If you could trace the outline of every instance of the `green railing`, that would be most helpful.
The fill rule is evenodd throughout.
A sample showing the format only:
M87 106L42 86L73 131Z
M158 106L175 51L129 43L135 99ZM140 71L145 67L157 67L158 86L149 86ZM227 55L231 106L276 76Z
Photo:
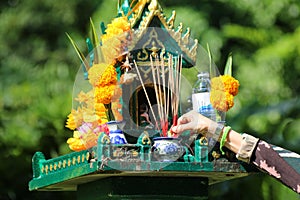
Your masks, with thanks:
M29 190L77 190L77 186L93 178L107 177L115 174L138 175L139 171L143 175L154 176L159 176L163 174L169 176L176 174L179 176L195 176L208 177L211 184L220 181L248 175L247 170L237 161L231 162L224 158L210 160L209 157L213 158L212 153L208 149L207 143L203 139L195 140L192 149L185 146L182 156L173 162L165 162L153 160L151 149L151 141L147 134L143 132L135 144L130 144L118 145L110 144L109 136L102 134L98 139L98 144L91 149L72 153L47 160L42 152L36 152L32 159L33 177L29 184Z

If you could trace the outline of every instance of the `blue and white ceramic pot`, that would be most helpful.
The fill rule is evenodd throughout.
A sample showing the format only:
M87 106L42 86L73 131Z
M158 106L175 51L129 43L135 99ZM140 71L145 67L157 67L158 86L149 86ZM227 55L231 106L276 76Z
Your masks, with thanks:
M109 136L110 138L111 144L127 144L127 141L124 134L123 134L122 130L118 129L116 130L112 130L109 132Z
M152 150L152 153L154 160L158 161L169 162L175 161L181 157L184 151L184 149L180 143L180 141L178 138L170 137L158 137L153 139L154 143L151 150Z
M111 143L112 144L127 144L127 141L123 132L122 129L124 126L124 122L122 121L110 121L106 123L109 129L109 135Z
M115 130L120 129L122 130L124 128L125 122L126 121L110 121L106 123L110 131L111 130Z

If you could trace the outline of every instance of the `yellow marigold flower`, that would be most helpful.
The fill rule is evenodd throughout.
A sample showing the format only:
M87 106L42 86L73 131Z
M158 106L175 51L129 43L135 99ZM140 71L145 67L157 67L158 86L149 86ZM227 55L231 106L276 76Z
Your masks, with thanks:
M98 63L100 64L95 64L89 69L88 74L89 81L93 86L97 86L98 83L101 78L102 75L106 69L107 65L108 64L102 63Z
M74 131L73 134L73 138L78 138L79 139L80 138L80 134L79 131Z
M99 103L96 102L95 104L95 108L96 112L105 112L106 110L105 106L103 105L105 104Z
M123 33L124 32L121 28L115 27L111 24L109 24L107 29L106 32L106 33L102 39L105 38L106 38L106 41L115 36L117 36ZM104 40L105 42L105 39Z
M109 120L107 120L106 109L104 105L105 104L99 103L95 103L95 114L98 116L99 120L98 118L98 123L101 124L105 123Z
M114 66L110 65L108 65L105 70L101 77L101 79L99 81L98 85L101 86L105 86L113 84L116 84L117 82L117 75L116 68Z
M104 43L103 44L101 47L102 52L104 57L104 60L108 63L110 63L115 64L113 63L116 58L119 57L122 52L121 51L122 44L119 38L115 37L111 38Z
M107 85L109 86L100 87L96 87L95 90L95 98L97 103L100 103L107 104L111 103L112 97L114 93L114 91L115 85Z
M238 93L239 83L240 82L231 76L227 75L222 75L224 76L221 76L223 84L224 82L225 91L226 91L233 95L234 96L236 96Z
M211 79L211 90L216 90L225 91L224 84L223 84L221 76L217 76L219 77L215 77Z
M210 94L210 100L212 104L213 107L218 110L221 111L225 112L229 110L229 109L233 107L234 103L234 99L233 95L228 92L226 92L219 90L212 90Z
M78 151L85 150L86 148L82 141L80 140L82 139L74 138L70 138L67 140L67 144L68 144L70 149L74 151Z
M102 38L102 46L101 46L104 58L105 58L106 62L111 63L119 56L122 50L122 46L126 45L126 43L128 40L127 36L129 35L124 33L129 31L131 28L127 18L125 17L119 17L114 19L111 23L107 25L106 34L102 35L101 40Z
M228 92L234 96L236 96L238 93L239 83L240 82L231 76L227 75L223 75L221 76L212 78L211 82L211 86L212 90L219 90Z
M77 126L76 125L73 114L71 112L68 116L67 121L65 127L69 128L71 130L75 130Z
M102 116L98 121L99 124L104 124L108 122L107 116L106 115L102 115Z
M88 73L89 73L89 82L94 86L104 86L112 84L116 84L117 80L117 73L115 67L111 65L103 64L105 63L99 63L101 64L96 64L91 67Z
M110 25L109 23L107 26L106 32L107 33L102 36L102 42L104 42L113 37L121 34L126 31L130 30L130 23L129 23L127 18L125 17L120 17L113 19L113 20Z
M79 127L83 122L83 112L81 108L80 107L76 110L72 109L74 110L71 111L74 117L74 120L77 127Z
M92 96L91 97L91 92L86 93L82 91L80 91L80 93L76 96L78 97L74 99L80 103L85 103L87 104L90 100Z
M119 18L114 18L112 22L112 26L118 28L122 29L124 32L130 30L130 23L128 21L127 17L117 17Z
M211 90L210 99L213 106L215 108L220 111L224 111L225 112L232 108L234 104L234 96L238 94L239 83L240 82L231 76L227 75L223 75L218 77L212 78L211 83Z
M68 139L67 141L67 145L68 144L70 149L74 151L78 151L85 150L86 148L82 141L79 137L79 135L78 131L74 131L73 136L73 137Z
M66 123L66 127L72 130L76 129L78 127L82 124L83 120L83 117L81 108L77 108L79 109L77 110L72 109L71 113L68 116L67 122Z

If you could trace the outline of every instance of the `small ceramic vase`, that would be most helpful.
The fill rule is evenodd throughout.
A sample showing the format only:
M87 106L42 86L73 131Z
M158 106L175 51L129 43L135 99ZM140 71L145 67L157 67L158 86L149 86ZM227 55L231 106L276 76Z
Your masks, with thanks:
M110 140L112 145L113 144L127 144L127 142L125 136L122 131L123 130L118 129L116 130L111 130L109 134Z
M154 143L151 150L152 150L152 154L154 159L157 161L170 162L175 161L182 156L183 152L184 152L184 148L181 146L180 141L178 138L170 137L158 137L153 139Z
M123 132L122 129L124 125L124 122L122 121L111 121L106 123L109 129L109 135L111 143L112 144L127 144L127 141Z

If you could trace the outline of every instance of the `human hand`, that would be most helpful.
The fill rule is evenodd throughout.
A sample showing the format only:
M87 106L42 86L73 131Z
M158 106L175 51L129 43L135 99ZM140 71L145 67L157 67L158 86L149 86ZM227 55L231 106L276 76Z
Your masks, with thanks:
M207 118L195 111L191 111L181 116L178 120L177 125L172 127L171 130L173 132L177 134L180 134L185 131L189 130L195 133L199 133L204 134L208 131L209 127L209 126L213 121L208 118Z

